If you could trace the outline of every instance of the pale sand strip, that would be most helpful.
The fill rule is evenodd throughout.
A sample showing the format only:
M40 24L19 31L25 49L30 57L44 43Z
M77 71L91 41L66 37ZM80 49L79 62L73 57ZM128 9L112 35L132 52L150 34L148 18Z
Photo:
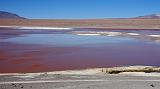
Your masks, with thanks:
M158 72L160 71L160 67L146 66L129 66L125 67L121 67L105 68L94 68L90 69L78 70L74 70L58 71L49 72L33 73L1 73L0 76L11 75L11 76L20 77L18 76L26 78L29 77L33 77L38 76L42 74L62 74L73 75L71 74L78 75L88 75L105 74L110 71L122 71L119 73L117 73L117 75L121 75L122 73L122 75L126 74L124 75L140 76L159 76L160 78L160 73L153 72L149 73L141 72L145 70L149 70L153 71L153 70ZM123 72L124 71L126 72ZM133 72L130 72L131 71Z
M10 84L15 83L13 84L22 83L26 83L24 84L33 83L31 84L36 83L36 84L39 83L52 83L63 82L61 83L70 82L104 82L117 81L119 82L124 81L128 81L132 82L137 81L153 81L151 82L155 81L160 82L160 80L38 80L40 81L37 80L35 81L18 81L4 82L0 82L0 85L5 84Z
M115 36L122 35L122 33L120 32L112 32L104 31L106 32L96 31L74 31L73 34L80 35L86 35L90 36L95 35L102 35L111 36Z
M136 36L140 35L141 34L135 33L128 33L126 34Z
M100 35L102 34L76 34L79 35L83 35L86 36L84 35L89 36Z
M102 68L91 68L93 69L89 69L77 70L73 70L59 71L47 72L33 73L0 73L0 76L10 75L17 76L38 76L42 74L68 74L73 75L71 74L84 75L91 75L98 74L102 74Z
M74 31L73 34L82 35L92 35L90 34L100 35L113 36L120 36L124 35L137 36L142 35L138 33L133 33L121 32L117 32L113 31L115 32L109 31Z
M21 29L47 29L60 30L69 30L74 28L66 28L52 27L41 27L31 26L33 27L29 26L0 26L1 27L8 28Z
M160 77L160 73L151 73L139 72L121 72L123 73L119 73L119 75L124 75L137 76L147 76L150 77L148 76L153 77L151 76L156 77Z
M160 35L149 35L147 36L154 37L160 37Z

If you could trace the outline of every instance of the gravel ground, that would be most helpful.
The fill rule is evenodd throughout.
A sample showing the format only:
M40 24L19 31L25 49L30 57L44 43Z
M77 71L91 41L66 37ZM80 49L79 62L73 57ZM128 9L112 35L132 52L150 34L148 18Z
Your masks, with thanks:
M76 74L77 75L69 74L39 74L41 75L33 76L28 76L28 77L20 75L1 75L0 78L0 89L160 89L160 78L159 76L153 77L155 76L139 76L121 75L117 75L99 74L86 75Z

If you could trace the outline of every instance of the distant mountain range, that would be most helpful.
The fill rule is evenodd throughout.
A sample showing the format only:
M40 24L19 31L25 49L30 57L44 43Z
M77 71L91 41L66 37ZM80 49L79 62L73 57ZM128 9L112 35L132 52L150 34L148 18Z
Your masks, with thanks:
M25 18L20 16L14 13L7 12L3 11L0 11L0 19L27 19ZM135 17L133 18L137 18L150 19L160 19L160 14L150 14L152 15L147 15Z
M0 11L0 19L27 19L25 18L20 16L14 13L7 12L3 11Z
M136 18L141 18L148 19L146 18L150 19L148 18L156 19L160 19L160 14L150 14L152 15L147 15L135 17Z

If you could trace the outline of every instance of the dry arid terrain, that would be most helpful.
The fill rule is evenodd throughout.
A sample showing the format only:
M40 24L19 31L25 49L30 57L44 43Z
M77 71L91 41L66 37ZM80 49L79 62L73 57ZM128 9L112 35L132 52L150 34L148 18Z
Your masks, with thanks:
M66 27L83 28L98 28L115 29L160 29L160 19L87 19L75 20L77 19L73 20L74 19L70 20L65 19L67 20L60 19L58 20L54 19L56 20L39 19L0 19L0 26L41 26L58 27Z

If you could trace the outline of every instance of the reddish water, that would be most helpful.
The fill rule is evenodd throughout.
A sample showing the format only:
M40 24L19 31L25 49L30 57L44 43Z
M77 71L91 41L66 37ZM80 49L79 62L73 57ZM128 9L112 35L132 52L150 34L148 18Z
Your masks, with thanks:
M78 36L72 35L67 32L63 31L37 30L38 31L32 30L17 30L5 29L1 29L0 32L0 73L13 72L36 72L51 71L60 70L81 69L85 68L106 67L118 66L131 65L143 65L160 66L160 43L154 41L150 39L141 39L126 37L122 37L118 36L114 37L96 36ZM140 33L149 34L147 33L160 34L157 32L147 31L143 31Z

